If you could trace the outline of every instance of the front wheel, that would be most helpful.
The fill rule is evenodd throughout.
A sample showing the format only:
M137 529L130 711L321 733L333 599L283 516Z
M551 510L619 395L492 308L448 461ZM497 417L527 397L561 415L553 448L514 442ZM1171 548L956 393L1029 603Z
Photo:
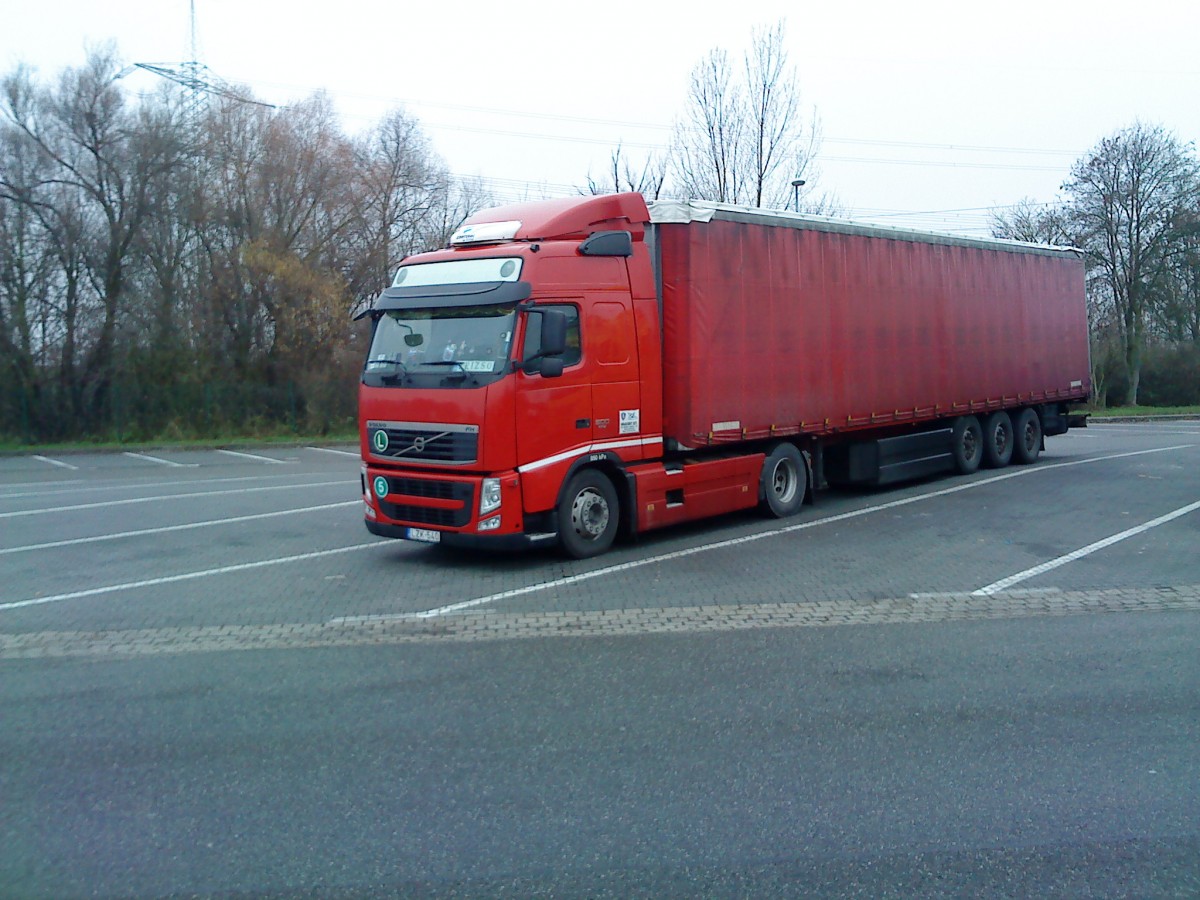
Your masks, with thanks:
M603 474L594 469L585 469L578 472L571 478L557 510L558 528L561 544L566 553L577 560L598 555L608 550L614 541L619 521L619 502L613 485Z
M800 510L806 494L807 484L807 468L802 454L793 444L781 443L774 447L764 462L760 478L760 508L773 517L781 518L793 515Z

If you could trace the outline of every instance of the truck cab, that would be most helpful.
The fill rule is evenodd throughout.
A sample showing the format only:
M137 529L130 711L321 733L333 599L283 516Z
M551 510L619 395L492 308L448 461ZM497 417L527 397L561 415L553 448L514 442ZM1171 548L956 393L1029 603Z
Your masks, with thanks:
M420 541L501 547L534 544L566 536L587 547L609 542L621 523L619 495L625 466L661 452L660 335L649 257L642 238L649 215L641 195L628 194L504 207L487 211L485 222L470 218L452 237L448 249L408 257L370 311L373 335L360 382L360 430L366 527L374 534ZM562 495L575 472L586 467L608 482L594 485L564 507Z

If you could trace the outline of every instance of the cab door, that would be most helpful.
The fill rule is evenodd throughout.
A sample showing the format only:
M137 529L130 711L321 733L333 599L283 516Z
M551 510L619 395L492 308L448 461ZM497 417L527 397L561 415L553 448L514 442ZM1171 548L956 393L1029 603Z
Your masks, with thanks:
M613 450L625 459L638 459L642 457L641 445L638 439L641 431L640 381L635 330L630 298L609 294L589 298L587 321L587 354L591 360L592 378L593 438L597 445Z
M567 345L562 376L548 378L519 369L516 374L517 385L516 404L518 470L522 473L528 511L547 509L556 502L558 486L571 462L591 445L593 437L591 372L581 348L583 338L578 301L565 300L538 304L538 308L562 312L568 316ZM540 315L527 313L521 360L529 360L538 352Z

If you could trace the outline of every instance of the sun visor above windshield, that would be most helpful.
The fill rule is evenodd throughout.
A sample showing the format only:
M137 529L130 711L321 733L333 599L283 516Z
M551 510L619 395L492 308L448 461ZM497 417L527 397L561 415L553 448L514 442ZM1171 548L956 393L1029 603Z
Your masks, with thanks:
M423 309L513 304L529 298L533 289L528 281L512 282L492 282L404 287L392 287L384 290L373 307L359 314L356 319L393 310Z

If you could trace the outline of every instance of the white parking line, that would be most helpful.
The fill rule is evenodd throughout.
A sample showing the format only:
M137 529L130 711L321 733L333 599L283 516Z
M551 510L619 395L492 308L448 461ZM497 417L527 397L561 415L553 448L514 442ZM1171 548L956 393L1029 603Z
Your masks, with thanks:
M28 510L24 510L0 513L0 519L21 517L42 514L68 512L105 507L149 503L159 503L194 497L209 497L226 495L285 490L299 491L306 489L334 486L353 487L358 494L357 485L344 479L334 481L300 484L292 484L213 491L197 491L172 494L168 496L157 496L137 498Z
M973 592L973 596L985 596L1002 591L1011 586L1066 564L1180 517L1200 508L1200 500L1174 511L1086 546L1070 553L995 582Z
M392 542L384 540L339 548L217 568L95 588L79 591L4 603L0 603L0 611L40 605L139 588L166 584L313 559L371 548L394 546Z
M39 455L33 455L33 459L55 466L74 471L78 471L80 467L55 459Z
M658 563L734 546L863 516L877 512L981 487L1014 478L1052 471L1057 469L1111 460L1191 448L1197 445L1190 444L1088 458L1050 465L1017 468L1002 474L839 514L767 531L703 545L561 578L549 582L517 588L416 613L385 614L330 619L331 625L363 621L384 621L392 619L433 618L511 598L573 584Z
M331 448L318 447L314 446L310 446L305 449L307 449L315 451L348 456L356 458L361 458L360 452L354 451L347 451Z
M217 448L216 452L222 454L265 463L272 464L286 464L297 461L294 459L286 460L282 460L264 456L242 452Z
M152 482L132 482L126 481L110 484L98 484L82 479L71 479L51 482L37 482L37 490L26 490L7 492L4 487L0 487L0 500L14 499L32 496L43 497L60 494L102 493L117 491L127 491L134 487L140 490L167 487L176 487L180 484L179 480ZM237 483L250 481L260 483L270 480L291 479L313 477L313 474L294 473L290 474L264 475L216 478L205 478L202 483L207 485ZM16 485L27 488L30 484Z
M157 534L251 521L285 515L297 514L362 504L360 499L320 505L196 522L87 537L0 549L0 555L4 555L63 547L153 534Z
M198 463L185 464L142 453L128 451L123 453L124 456L147 461L171 467L199 467Z

